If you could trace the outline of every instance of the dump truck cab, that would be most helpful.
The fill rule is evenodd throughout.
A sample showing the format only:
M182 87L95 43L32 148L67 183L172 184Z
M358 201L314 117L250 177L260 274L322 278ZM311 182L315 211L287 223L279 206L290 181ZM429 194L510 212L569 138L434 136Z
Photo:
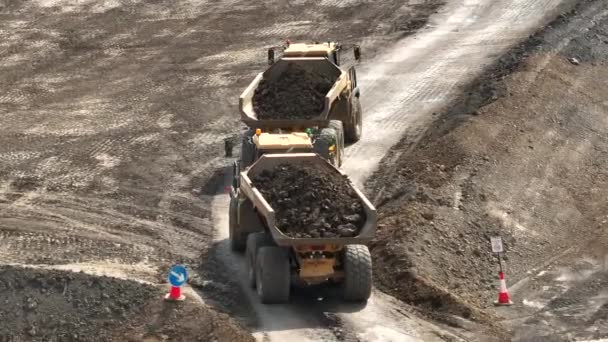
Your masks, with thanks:
M285 57L322 57L326 58L331 61L337 65L341 65L340 64L337 51L338 45L332 42L327 42L329 43L321 44L317 43L313 44L299 43L291 44L284 50L283 55Z
M252 164L264 154L299 153L316 153L327 160L336 167L340 167L344 150L343 134L340 128L336 129L336 126L340 126L340 122L332 122L329 128L317 129L307 129L303 130L296 129L292 131L280 129L271 129L267 130L257 129L248 129L243 135L240 163L238 163L238 169L243 170ZM238 171L235 167L235 172L234 176L238 175Z
M257 152L255 159L257 160L261 155L268 153L268 154L285 153L299 153L297 152L308 153L313 152L313 145L311 137L306 132L278 133L262 133L260 129L260 134L255 134L252 138L253 144Z
M288 58L326 58L330 61L340 67L341 62L340 58L341 52L352 47L354 54L355 60L360 60L360 47L356 45L347 45L349 46L342 45L336 42L332 42L296 43L292 43L288 42L283 47L273 47L268 50L268 58L269 64L275 63L276 49L282 49L282 56Z

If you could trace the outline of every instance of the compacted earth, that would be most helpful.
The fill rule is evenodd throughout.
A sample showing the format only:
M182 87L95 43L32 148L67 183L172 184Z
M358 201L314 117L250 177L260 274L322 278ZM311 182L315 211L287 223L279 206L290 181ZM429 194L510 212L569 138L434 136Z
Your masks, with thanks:
M251 180L276 212L277 227L288 236L297 238L340 237L352 237L357 235L365 222L366 215L361 201L348 178L329 167L321 167L316 164L304 165L281 164L270 170L265 170Z

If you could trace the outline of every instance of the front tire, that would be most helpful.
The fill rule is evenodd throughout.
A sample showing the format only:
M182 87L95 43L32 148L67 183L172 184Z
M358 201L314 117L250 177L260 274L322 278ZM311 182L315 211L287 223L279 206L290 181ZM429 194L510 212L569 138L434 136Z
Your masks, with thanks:
M263 304L278 304L288 302L290 293L290 286L291 280L289 258L288 251L280 247L262 247L258 249L256 261L256 284L257 292Z
M345 144L343 123L338 120L331 120L328 127L334 129L336 133L336 149L338 162L338 167L341 167L343 162L344 156L344 148Z
M359 302L363 302L368 300L371 294L372 286L372 262L370 253L368 247L363 245L347 245L344 250L343 259L345 277L343 285L343 294L345 299L349 301Z
M329 162L336 167L340 166L338 139L339 138L338 133L334 128L328 127L322 129L316 137L313 145L314 152L318 154ZM331 156L329 149L332 145L336 147L336 152Z
M241 169L245 169L247 166L251 165L254 161L254 156L255 152L254 146L251 139L254 134L253 130L249 129L243 134L241 148L241 154L240 158L241 162Z
M361 139L363 126L362 115L362 109L359 98L353 96L352 103L352 119L347 124L346 122L344 127L345 133L345 138L346 142L350 144L358 142Z

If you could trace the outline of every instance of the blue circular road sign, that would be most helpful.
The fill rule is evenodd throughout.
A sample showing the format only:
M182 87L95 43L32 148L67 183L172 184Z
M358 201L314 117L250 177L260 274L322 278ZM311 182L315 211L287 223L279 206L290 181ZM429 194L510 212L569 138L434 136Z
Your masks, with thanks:
M169 281L172 286L179 287L185 284L187 279L188 279L188 274L186 268L182 265L175 265L171 267L168 278Z

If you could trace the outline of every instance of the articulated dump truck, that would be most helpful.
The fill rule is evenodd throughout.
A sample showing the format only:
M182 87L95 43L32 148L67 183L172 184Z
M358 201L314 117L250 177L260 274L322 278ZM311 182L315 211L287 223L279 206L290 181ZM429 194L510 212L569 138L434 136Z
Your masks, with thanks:
M270 68L258 74L241 95L239 101L241 120L249 127L261 128L267 130L298 131L306 128L317 127L322 128L330 126L330 122L335 122L334 129L340 130L339 135L343 135L346 143L354 143L361 139L362 131L362 111L360 103L360 90L357 83L356 70L354 65L347 66L341 61L347 48L339 44L331 42L320 44L293 44L283 47L282 57L275 62L275 47L268 50ZM314 80L327 82L329 90L321 93L320 106L316 107L317 111L306 117L299 116L298 107L294 108L295 98L311 95L300 91L310 89L293 87L293 84L301 84L307 81L306 76L310 76ZM286 96L279 101L269 93L268 102L280 109L271 117L263 117L263 113L256 112L256 100L266 100L263 96L255 97L265 93L259 87L276 82L279 88L269 89L278 92L287 91ZM360 60L360 50L358 46L352 46L355 62ZM284 77L295 69L302 72L293 78Z
M230 225L233 239L241 239L246 236L246 255L248 270L249 284L256 288L261 301L267 304L288 302L291 286L306 286L328 283L341 284L344 298L351 301L365 301L370 297L372 285L372 265L370 253L366 245L374 236L377 220L376 210L366 197L348 181L350 187L360 202L363 213L361 227L358 232L349 236L308 237L296 238L285 234L289 227L281 229L277 225L277 213L262 193L265 189L258 188L252 180L267 171L275 169L287 164L296 168L316 166L316 170L322 170L329 177L346 177L343 173L317 154L313 153L287 153L285 154L267 154L262 156L245 171L241 171L232 189L230 211ZM316 191L314 186L307 191Z
M241 118L247 127L243 134L240 160L234 163L229 212L230 243L233 250L246 253L249 284L256 289L261 301L268 304L289 302L290 289L294 287L327 284L336 284L341 287L344 298L351 301L366 301L372 292L372 270L371 257L367 245L375 233L377 217L375 208L338 168L341 164L345 140L351 142L359 140L362 130L361 111L354 67L346 71L340 68L340 52L345 49L336 43L290 44L283 52L283 57L275 62L273 49L268 50L270 68L257 76L240 97ZM288 100L301 101L297 97L303 93L306 101L293 105ZM360 51L355 46L355 59L359 59ZM311 84L293 84L299 82Z

